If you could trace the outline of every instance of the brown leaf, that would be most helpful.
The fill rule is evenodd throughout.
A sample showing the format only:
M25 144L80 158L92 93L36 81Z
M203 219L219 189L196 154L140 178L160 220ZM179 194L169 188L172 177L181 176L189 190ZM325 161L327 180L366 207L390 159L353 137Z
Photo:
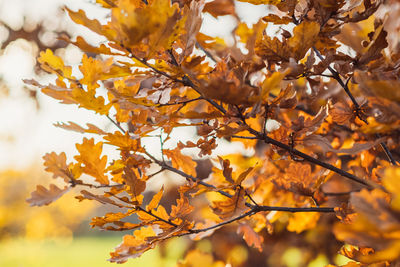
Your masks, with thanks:
M64 181L69 182L71 179L71 174L68 169L68 167L66 161L66 155L63 151L58 155L54 152L50 152L52 153L48 153L43 156L44 161L45 171L53 173L53 178L55 178L60 177L64 179Z
M219 161L222 167L223 173L223 175L228 182L232 184L234 184L234 182L232 176L232 170L233 170L230 166L230 161L227 159L224 160L224 159L218 156Z
M215 0L205 4L203 12L207 12L211 14L213 17L218 18L218 16L233 15L235 14L235 8L234 1L232 0Z
M245 199L245 192L242 188L238 188L236 191L234 196L224 201L214 201L212 204L212 208L215 214L219 216L222 219L228 219L240 214L241 214L246 210L248 209L246 205L245 204L246 200Z
M240 224L240 225L237 229L237 233L243 235L243 239L246 241L247 245L258 249L260 253L261 251L262 253L262 244L264 240L264 238L254 231L249 225L245 224Z
M39 206L48 205L58 199L67 192L69 191L70 187L65 186L64 189L59 189L56 185L52 184L51 183L49 189L47 189L43 186L41 185L37 185L36 190L31 193L31 198L30 198L26 200L30 205L31 206Z

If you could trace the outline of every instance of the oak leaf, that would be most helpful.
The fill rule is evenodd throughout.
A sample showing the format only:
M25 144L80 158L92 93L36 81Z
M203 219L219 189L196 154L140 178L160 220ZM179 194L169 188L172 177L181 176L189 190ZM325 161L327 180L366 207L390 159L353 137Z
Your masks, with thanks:
M94 139L88 139L84 138L82 144L76 144L76 147L80 155L74 156L74 157L79 163L83 165L83 172L92 176L101 184L109 184L108 177L104 174L105 172L107 161L107 156L100 157L102 153L102 148L103 142L94 143Z
M60 198L63 195L71 188L69 187L64 187L64 189L60 189L60 188L53 184L50 184L49 190L44 187L45 186L37 185L36 190L31 193L31 198L27 199L27 202L30 203L30 206L39 206L48 205L53 202Z
M258 249L261 253L262 251L262 244L264 240L264 238L254 231L249 225L245 224L240 224L238 228L237 229L237 233L243 235L243 238L246 242L248 246L251 246Z
M184 155L181 152L178 148L176 148L172 150L166 149L164 150L164 154L169 158L170 158L172 162L172 166L177 169L179 169L183 171L189 175L196 176L196 170L197 162L193 161L191 157Z

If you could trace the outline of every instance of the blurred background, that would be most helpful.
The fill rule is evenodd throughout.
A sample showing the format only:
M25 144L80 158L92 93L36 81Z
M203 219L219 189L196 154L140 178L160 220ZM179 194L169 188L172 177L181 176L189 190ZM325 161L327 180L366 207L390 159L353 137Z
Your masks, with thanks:
M51 178L44 170L42 156L51 151L59 152L64 151L70 158L75 151L75 143L80 142L84 135L54 127L54 123L72 121L79 124L90 122L106 129L113 126L107 121L89 111L70 105L62 105L33 88L24 85L22 79L35 79L43 84L55 78L40 70L36 58L40 52L49 48L64 59L65 64L77 67L83 54L78 48L56 39L61 33L73 37L80 35L93 44L102 42L101 38L83 27L73 24L61 7L66 6L74 10L84 9L88 15L100 19L104 16L104 11L89 0L0 0L0 256L0 267L29 266L111 266L106 260L110 251L121 242L122 236L127 233L111 233L90 229L89 222L91 217L103 215L108 207L101 207L92 202L86 201L79 203L70 192L51 205L43 207L30 207L25 201L38 184L47 185ZM175 239L161 247L146 253L139 259L129 261L125 266L175 266L177 260L182 258L189 241L185 239ZM206 13L202 31L212 36L223 36L229 44L229 34L236 24L234 19L229 16L221 17L217 20ZM253 6L237 2L239 15L249 23L254 23L268 11L265 6ZM204 240L195 244L202 251L209 252L212 248L210 240ZM232 252L239 262L245 260L247 251L240 247Z

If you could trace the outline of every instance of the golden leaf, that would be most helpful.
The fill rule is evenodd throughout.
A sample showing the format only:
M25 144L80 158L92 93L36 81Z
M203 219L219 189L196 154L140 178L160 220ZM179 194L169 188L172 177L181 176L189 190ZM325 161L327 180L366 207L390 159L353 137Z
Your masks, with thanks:
M315 212L305 213L299 212L291 215L289 219L289 223L287 226L287 230L293 232L300 233L306 230L311 229L315 227L320 217L320 213Z
M135 258L140 256L146 251L150 249L154 248L155 244L150 242L146 242L146 238L151 237L156 235L151 227L143 227L140 229L134 231L133 235L126 235L123 237L123 241L120 245L115 248L115 251L110 253L111 257L109 260L111 262L124 263L130 258Z
M163 194L164 190L164 186L163 186L158 193L157 193L153 196L151 201L150 202L147 206L146 208L149 212L150 211L154 209L158 206Z
M164 149L164 153L167 157L171 159L172 163L172 165L174 168L182 170L184 172L189 175L196 176L196 169L197 163L189 156L183 155L181 152L179 148L176 148L172 150Z
M117 131L113 133L109 133L103 138L109 142L105 143L115 146L119 147L121 150L134 151L139 151L141 148L140 143L140 139L135 139L130 136L127 132L123 134L119 131Z
M72 68L69 66L65 66L63 60L59 57L54 55L52 51L48 49L44 52L44 51L40 52L40 55L38 59L37 59L39 63L41 63L42 68L46 70L47 71L55 73L64 77L68 79L76 79L72 75Z
M301 60L305 55L308 50L314 45L317 40L318 35L320 30L320 26L317 22L311 21L304 21L295 27L293 31L293 37L289 38L287 43L290 48L292 56L297 60Z
M96 92L94 91L86 91L81 88L77 87L75 87L72 91L73 99L80 104L79 105L79 106L87 109L95 111L95 112L103 115L107 115L112 105L111 103L105 104L105 99L101 96L97 97L95 96Z
M108 177L104 174L105 172L107 161L107 156L100 157L102 153L102 147L103 143L101 142L95 144L93 139L88 139L84 138L82 144L76 144L76 147L79 153L79 155L73 157L80 163L83 164L83 172L94 177L100 184L109 184Z
M79 10L78 12L73 11L67 8L65 8L67 11L71 19L76 23L84 26L96 33L100 35L102 35L106 37L110 40L115 40L113 39L117 36L116 32L107 25L101 25L101 24L98 20L94 19L92 20L88 18L83 10Z
M171 212L170 214L171 218L184 218L194 210L194 207L190 205L189 200L183 193L180 193L180 197L181 198L177 199L177 205L173 205L171 208Z
M236 191L234 196L224 201L214 201L212 204L212 208L215 214L219 216L222 219L228 219L240 214L241 214L246 210L249 208L245 205L245 192L242 188L238 188Z

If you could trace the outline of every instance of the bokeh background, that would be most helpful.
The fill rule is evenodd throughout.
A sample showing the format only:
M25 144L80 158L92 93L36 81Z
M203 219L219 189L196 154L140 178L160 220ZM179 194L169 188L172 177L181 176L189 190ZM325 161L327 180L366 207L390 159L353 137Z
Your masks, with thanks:
M109 122L91 112L68 105L62 105L31 87L25 85L22 79L36 79L43 84L55 77L40 70L36 58L41 51L50 48L69 65L78 66L82 53L78 48L56 39L62 34L72 37L79 35L83 36L93 44L102 43L102 39L84 28L74 24L66 15L62 8L66 6L73 10L84 9L88 15L99 19L104 18L104 11L91 1L86 0L0 0L0 267L29 266L97 266L111 266L106 260L110 251L120 242L124 233L108 233L89 228L90 217L106 213L108 207L101 207L90 201L78 202L71 192L50 205L43 207L30 207L26 201L37 184L47 185L51 178L43 169L42 156L49 151L64 152L71 157L75 151L75 144L85 136L54 127L54 123L71 121L81 124L89 122L105 128L113 127ZM129 261L125 266L175 266L176 261L182 257L188 241L184 239L175 239L157 249L146 253L139 259ZM236 26L233 18L226 16L217 19L205 14L202 31L212 36L221 36L229 43L229 33ZM242 3L237 3L238 14L249 24L254 23L268 11L266 6L253 6ZM204 252L211 250L210 241L204 240L195 245ZM232 256L244 261L246 251L239 248L232 251ZM296 251L289 251L287 256L289 265L293 256ZM191 133L186 133L189 139Z

